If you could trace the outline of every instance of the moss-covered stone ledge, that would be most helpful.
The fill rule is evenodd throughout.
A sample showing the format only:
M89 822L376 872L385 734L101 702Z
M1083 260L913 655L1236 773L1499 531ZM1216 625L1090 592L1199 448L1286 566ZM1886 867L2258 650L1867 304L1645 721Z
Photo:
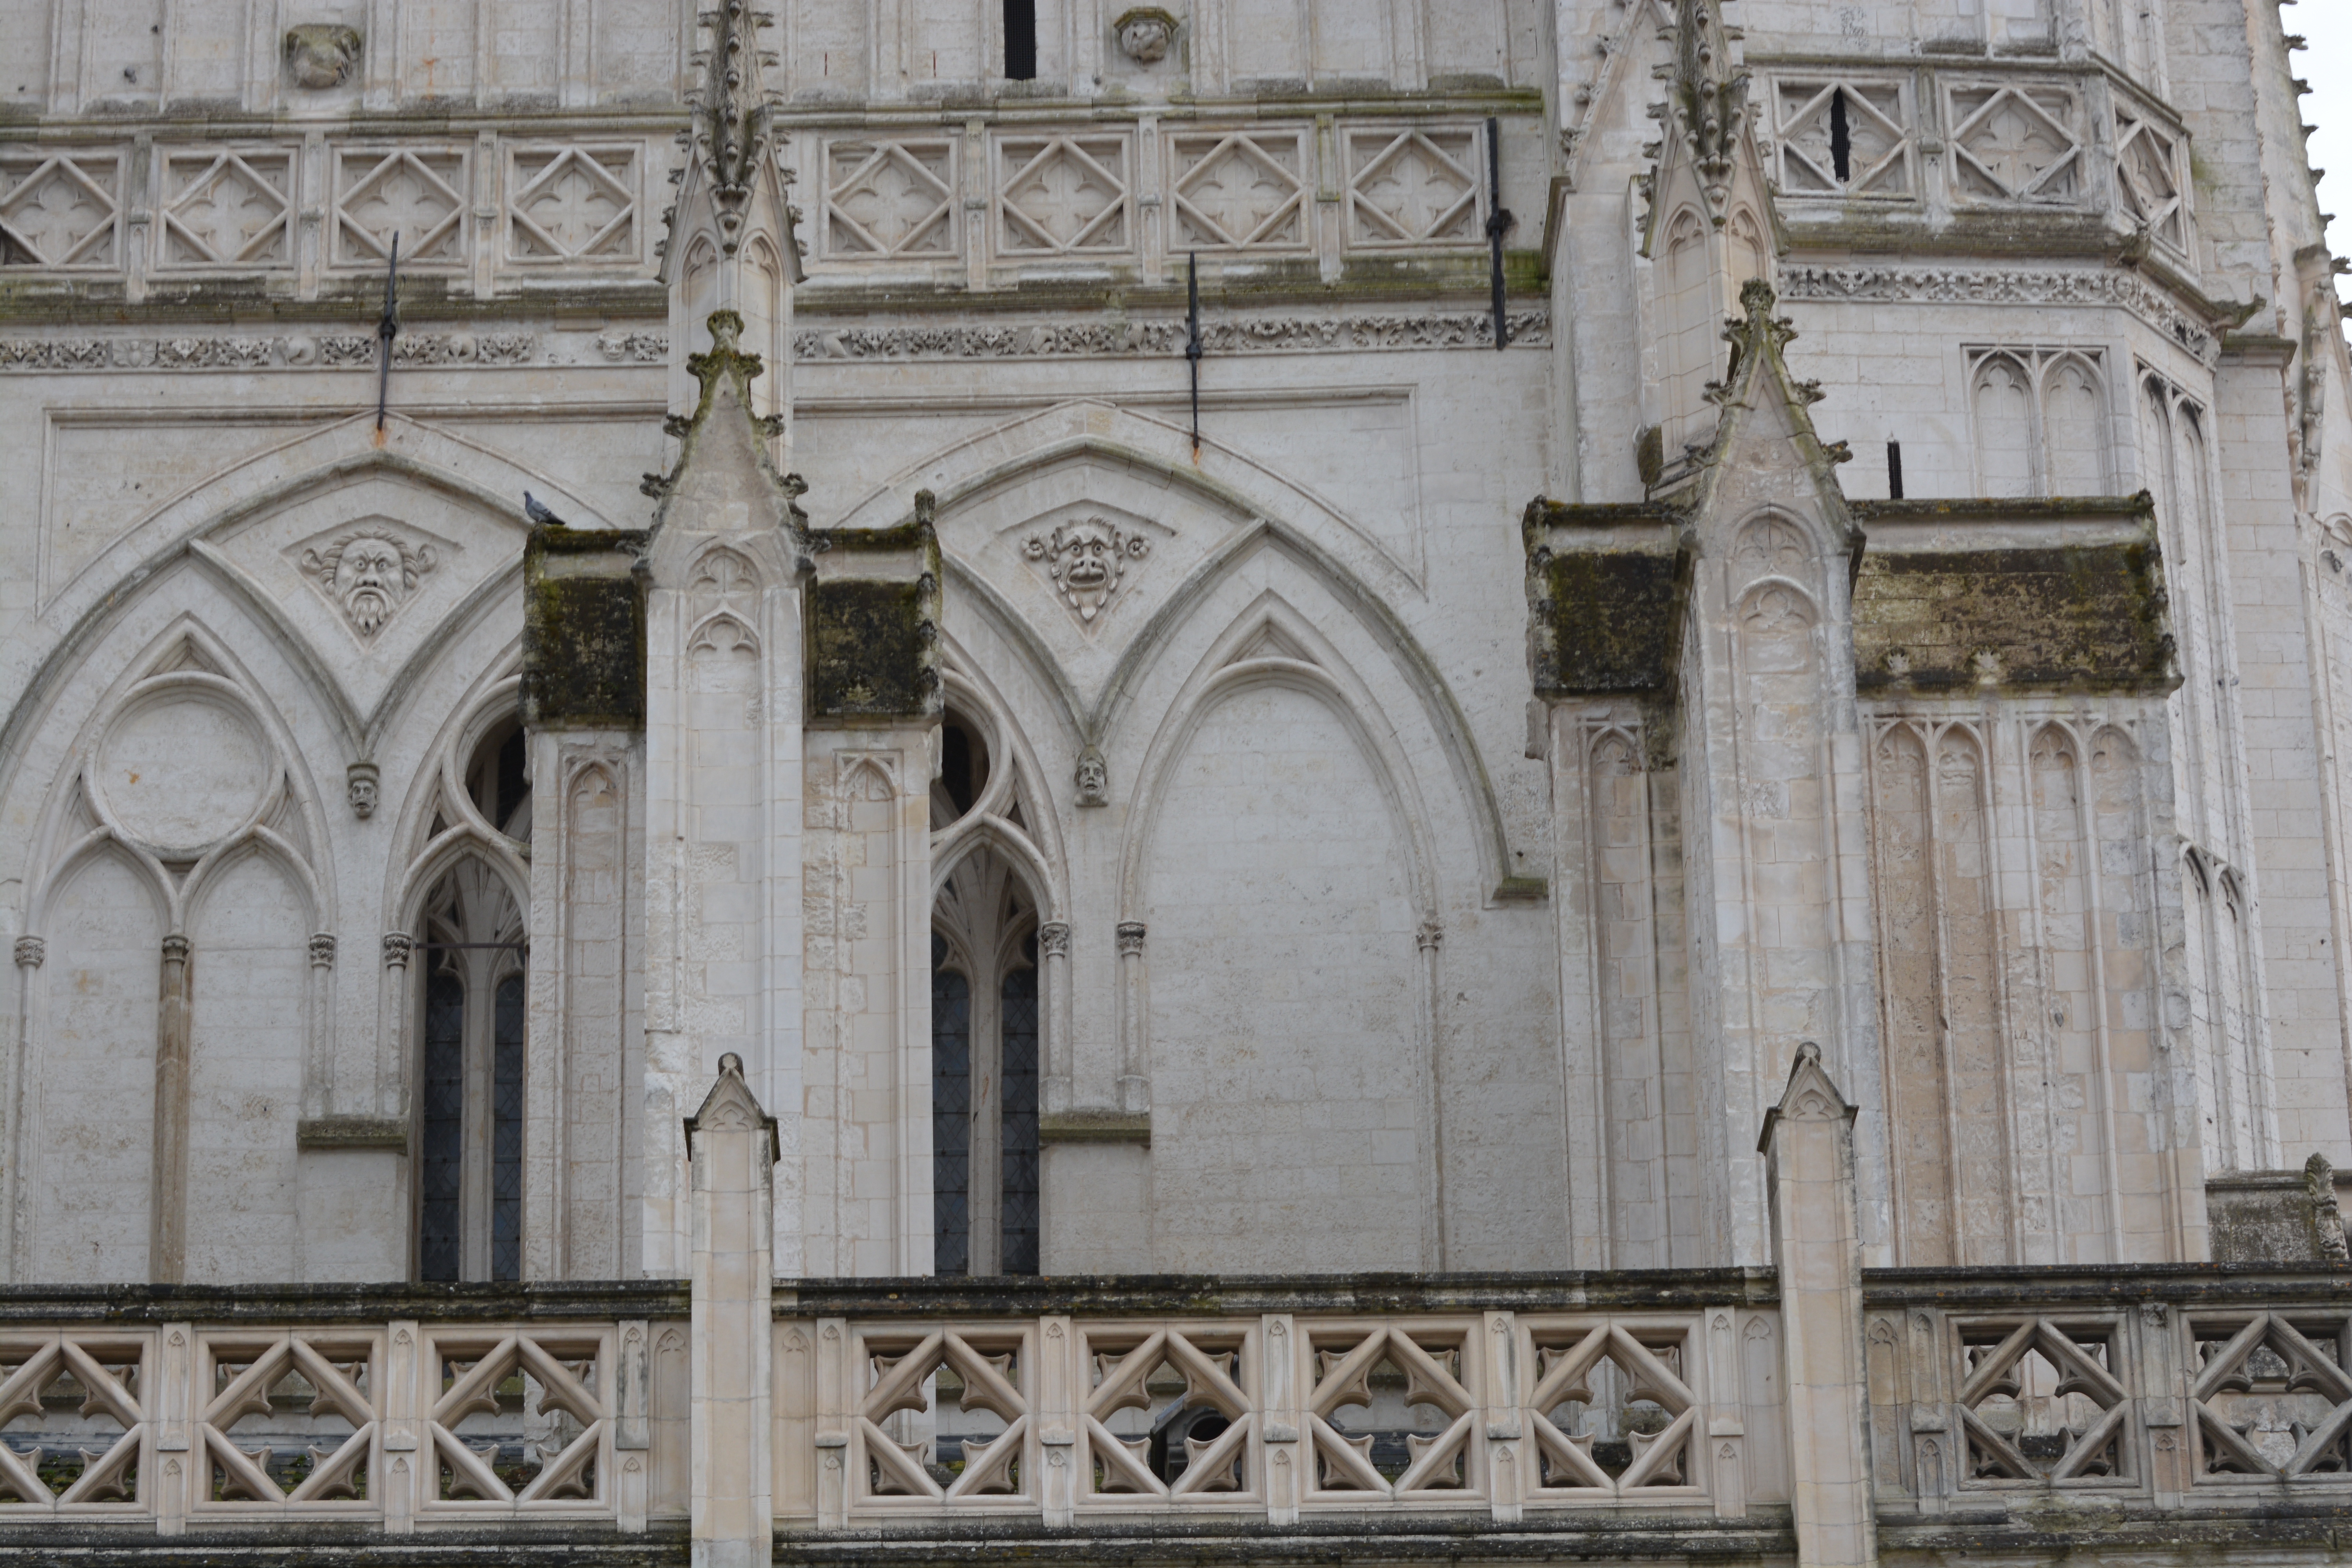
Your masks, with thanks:
M1857 689L1866 692L2051 689L2163 695L2179 684L2151 496L2125 498L1855 502L1852 510L1868 539L1853 585L1853 634Z
M1679 511L1657 504L1567 505L1538 497L1523 514L1530 671L1536 696L1549 700L1585 696L1643 696L1667 692L1673 685L1692 565Z
M525 722L534 727L641 730L645 723L646 653L644 595L636 572L648 535L645 531L579 531L557 522L534 525L525 548L525 612L520 701Z
M881 721L928 717L940 711L939 636L941 561L933 526L934 498L929 490L918 493L914 516L889 530L817 530L809 540L816 569L806 588L807 701L810 722Z

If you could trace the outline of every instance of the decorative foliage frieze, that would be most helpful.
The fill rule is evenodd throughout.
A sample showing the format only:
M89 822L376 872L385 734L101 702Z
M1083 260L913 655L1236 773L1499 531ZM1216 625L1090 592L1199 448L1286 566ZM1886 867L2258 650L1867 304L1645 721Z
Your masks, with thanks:
M1782 268L1780 297L1785 300L2116 306L2126 309L2210 363L2219 356L2217 335L2140 275L2123 271L2074 268L2024 269L1876 266L1793 266Z
M798 360L1011 359L1181 354L1187 336L1183 320L1163 321L1095 321L1075 324L1044 322L803 330L794 335L794 355ZM1473 348L1492 344L1492 319L1483 312L1416 315L1244 318L1202 323L1204 348L1211 353ZM1510 348L1549 347L1549 311L1533 308L1508 314Z
M30 372L131 370L228 370L277 368L363 368L376 363L380 344L373 333L296 334L247 337L0 339L0 371ZM520 365L540 360L542 340L530 331L457 332L404 332L394 341L394 363L415 366ZM607 350L606 358L646 358L640 354L614 354Z

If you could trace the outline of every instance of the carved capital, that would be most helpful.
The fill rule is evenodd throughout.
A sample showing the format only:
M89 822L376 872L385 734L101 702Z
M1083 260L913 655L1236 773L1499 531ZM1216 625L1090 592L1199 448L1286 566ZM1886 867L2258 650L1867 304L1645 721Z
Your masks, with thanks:
M1442 946L1444 936L1442 928L1436 921L1424 921L1419 926L1416 935L1416 944L1419 951L1424 952L1434 951Z
M192 945L189 938L184 934L174 933L163 937L162 943L162 955L165 963L185 963L191 956Z
M310 961L314 967L323 968L331 967L336 957L337 938L330 933L317 933L310 937L308 943Z
M1046 957L1060 958L1066 957L1069 950L1070 928L1066 922L1052 921L1040 925L1037 935L1041 952Z
M1128 921L1118 923L1116 929L1118 950L1121 955L1139 955L1142 954L1147 927L1141 922Z
M40 967L46 960L46 940L37 935L24 935L16 940L14 950L15 962L20 968L32 969Z
M382 937L382 955L385 966L392 968L405 968L410 962L414 947L414 939L406 932L390 932Z

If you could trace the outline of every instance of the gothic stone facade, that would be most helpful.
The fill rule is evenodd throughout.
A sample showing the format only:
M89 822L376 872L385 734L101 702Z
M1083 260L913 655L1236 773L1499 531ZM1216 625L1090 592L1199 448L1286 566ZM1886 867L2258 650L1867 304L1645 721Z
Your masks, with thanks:
M1766 1521L1735 1549L1852 1563L1990 1496L2257 1512L2352 1474L2352 1303L2321 1274L2229 1286L2211 1262L2340 1263L2333 1165L2352 1163L2352 387L2284 35L2273 0L1184 0L1155 5L874 0L21 0L0 17L0 1521L93 1510L173 1535L196 1515L690 1521L698 1561L749 1562L778 1519L820 1530L982 1510L1056 1530L1103 1497L1258 1520L1467 1506L1496 1529L1621 1503ZM878 1290L863 1279L1276 1274L1265 1289ZM1387 1297L1313 1281L1400 1276Z

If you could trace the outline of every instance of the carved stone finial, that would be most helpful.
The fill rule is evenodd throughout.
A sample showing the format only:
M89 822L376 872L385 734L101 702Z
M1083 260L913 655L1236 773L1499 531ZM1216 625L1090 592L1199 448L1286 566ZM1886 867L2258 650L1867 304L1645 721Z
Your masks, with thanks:
M24 935L16 940L14 950L15 962L21 968L32 969L40 967L46 960L46 940L37 935Z
M330 89L344 85L354 73L364 47L362 35L351 26L332 24L306 24L289 27L283 39L285 67L288 79L298 88L314 91Z
M1122 955L1139 955L1142 954L1147 927L1141 922L1127 921L1117 924L1115 934L1118 952Z
M347 770L347 796L352 809L356 816L365 820L373 816L378 803L380 775L377 763L362 761L351 763Z
M410 963L415 945L413 936L404 932L388 932L382 939L382 953L383 963L390 968L405 968Z
M1071 929L1067 922L1051 921L1040 925L1037 935L1041 952L1044 956L1057 958L1066 957L1069 950Z
M308 947L310 961L314 967L328 968L333 965L337 949L337 939L333 934L321 932L310 937Z
M743 1064L740 1056L731 1051L721 1055L719 1064L719 1076L741 1079L743 1076Z
M1089 744L1081 752L1075 769L1076 804L1082 807L1108 806L1108 774L1107 761L1097 747Z
M1178 17L1157 6L1138 6L1122 13L1112 25L1120 50L1138 65L1148 66L1159 63L1168 56L1179 26Z

